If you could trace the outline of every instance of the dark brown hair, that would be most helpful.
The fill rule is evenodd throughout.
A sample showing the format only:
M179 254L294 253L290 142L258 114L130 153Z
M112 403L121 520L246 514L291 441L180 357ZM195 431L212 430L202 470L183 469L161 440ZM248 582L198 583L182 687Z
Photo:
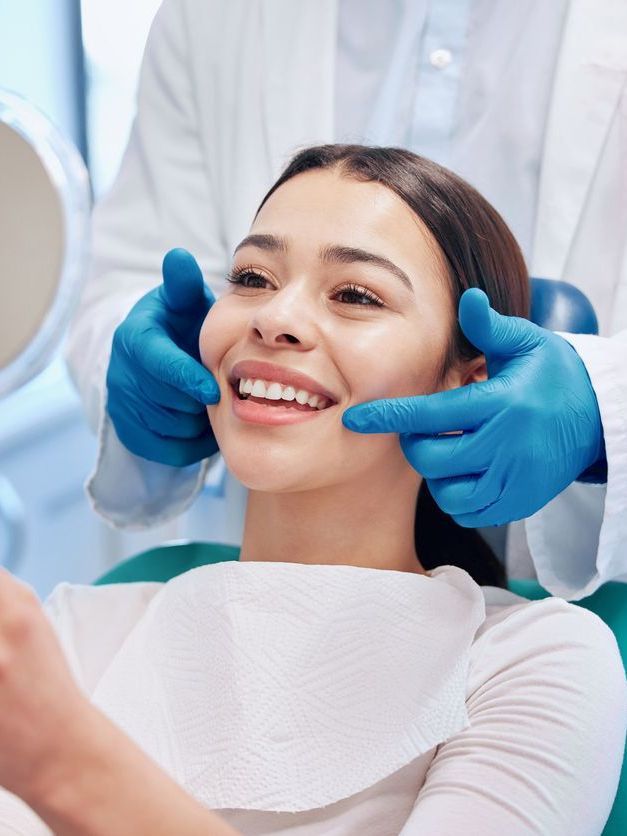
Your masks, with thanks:
M443 256L447 269L452 304L455 312L464 290L473 287L481 288L487 295L493 308L502 314L527 317L529 310L529 284L527 271L521 251L513 235L497 211L468 183L450 171L405 149L334 144L306 148L295 155L261 202L258 211L282 184L299 174L316 169L336 169L343 176L364 182L376 182L392 190L409 206L431 233ZM436 505L424 480L418 496L415 529L416 550L424 568L447 564L462 566L480 584L506 586L504 568L476 530L460 527ZM455 318L455 325L441 371L445 372L455 361L473 358L481 354L464 336Z

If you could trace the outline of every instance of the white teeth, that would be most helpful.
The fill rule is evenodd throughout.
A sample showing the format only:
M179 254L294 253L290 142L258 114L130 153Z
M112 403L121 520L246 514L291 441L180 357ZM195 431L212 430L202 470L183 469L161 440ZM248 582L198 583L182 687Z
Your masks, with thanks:
M272 400L280 400L282 397L283 389L282 385L276 382L272 382L267 386L266 391L265 398Z
M277 382L270 382L262 379L242 378L237 385L240 395L250 395L271 400L280 400L291 401L295 400L302 405L306 404L315 409L324 409L330 401L322 395L310 394L307 390L301 389L297 390L291 385L284 386Z

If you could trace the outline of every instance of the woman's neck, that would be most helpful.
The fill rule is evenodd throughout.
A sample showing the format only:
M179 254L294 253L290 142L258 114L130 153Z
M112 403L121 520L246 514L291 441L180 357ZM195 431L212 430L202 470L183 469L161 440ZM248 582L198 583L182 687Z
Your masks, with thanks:
M414 550L414 521L417 495L420 481L414 472L394 473L383 479L379 470L376 480L361 479L360 484L346 483L306 491L283 493L249 492L240 561L273 561L312 564L348 565L420 573L425 573Z

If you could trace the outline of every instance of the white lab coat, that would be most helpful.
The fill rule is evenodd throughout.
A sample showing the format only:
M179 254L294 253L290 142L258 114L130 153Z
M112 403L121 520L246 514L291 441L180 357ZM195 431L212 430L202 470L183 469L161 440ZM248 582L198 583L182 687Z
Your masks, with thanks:
M113 330L137 299L159 282L162 256L170 247L183 246L194 252L215 292L219 293L234 247L247 231L260 200L297 147L334 141L333 104L338 0L296 3L291 0L229 0L166 0L153 25L141 75L137 116L121 170L113 189L94 211L92 271L70 337L67 357L92 425L101 429L100 458L88 488L96 509L118 525L139 527L157 523L187 508L203 481L205 467L171 468L142 461L122 448L104 411L106 373ZM627 4L622 0L571 0L557 68L543 152L536 229L530 269L532 275L563 279L583 289L596 309L604 338L571 337L587 367L601 407L608 461L608 487L574 485L527 522L527 534L538 577L553 593L575 598L591 593L601 582L627 574L627 370L623 359L627 352Z

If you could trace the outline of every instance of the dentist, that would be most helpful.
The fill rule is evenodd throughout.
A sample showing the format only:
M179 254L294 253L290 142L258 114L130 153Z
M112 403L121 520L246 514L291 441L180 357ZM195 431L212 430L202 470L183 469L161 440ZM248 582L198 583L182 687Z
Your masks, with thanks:
M323 142L354 141L404 146L452 167L492 200L516 234L533 275L566 280L582 288L595 307L603 336L555 335L522 320L500 317L477 290L463 296L458 319L467 339L486 354L491 380L446 394L361 405L346 412L343 423L356 432L398 432L406 458L426 477L436 501L462 525L486 526L522 519L538 579L554 594L579 599L610 579L627 579L627 380L626 203L627 7L617 0L513 4L464 0L456 4L331 0L311 4L165 0L153 24L142 67L136 120L117 181L94 212L91 276L69 338L68 361L91 423L100 433L100 456L87 488L97 510L119 526L151 526L185 510L202 487L208 463L217 451L204 407L220 398L217 386L196 355L198 329L220 289L230 256L260 198L295 147ZM461 428L462 438L437 435Z

